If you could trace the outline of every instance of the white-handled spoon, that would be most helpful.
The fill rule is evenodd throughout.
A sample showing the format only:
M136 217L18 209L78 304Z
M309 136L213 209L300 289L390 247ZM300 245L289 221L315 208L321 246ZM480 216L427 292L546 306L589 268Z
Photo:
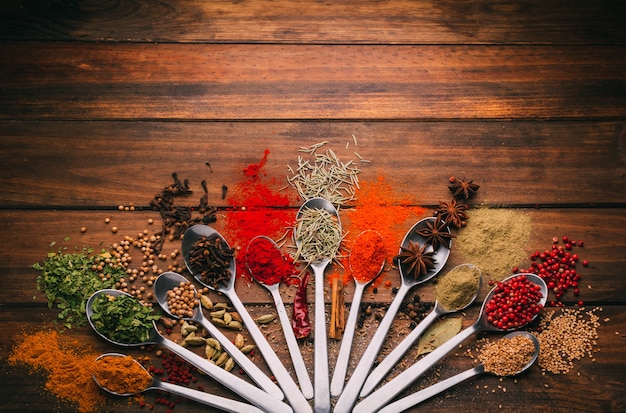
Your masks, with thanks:
M296 338L279 291L279 282L269 284L264 282L263 278L259 278L259 274L252 270L254 266L252 260L259 259L249 254L252 246L265 244L263 249L274 255L274 260L284 260L283 255L274 241L265 236L258 236L251 239L246 250L246 264L251 275L258 283L262 285L269 291L273 298L285 337L292 361L301 390L306 399L310 399L314 397L314 390Z
M235 260L231 259L228 264L229 276L226 284L215 287L206 283L202 278L198 270L190 260L190 255L195 243L200 240L206 238L218 241L229 250L229 245L219 232L207 225L193 225L184 234L181 248L185 263L189 271L199 283L224 294L230 301L240 315L248 331L284 393L286 398L295 412L312 412L311 407L293 379L251 316L238 296L234 288L236 272Z

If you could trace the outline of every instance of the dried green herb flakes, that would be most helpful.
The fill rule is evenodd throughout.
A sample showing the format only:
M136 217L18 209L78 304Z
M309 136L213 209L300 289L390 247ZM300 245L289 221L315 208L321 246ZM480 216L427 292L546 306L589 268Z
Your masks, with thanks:
M133 297L124 294L115 296L104 294L100 294L93 299L92 306L93 313L91 316L91 321L95 329L101 334L113 341L118 343L131 344L137 344L146 342L149 340L154 321L159 319L161 315L153 313L152 309L143 305L140 301Z

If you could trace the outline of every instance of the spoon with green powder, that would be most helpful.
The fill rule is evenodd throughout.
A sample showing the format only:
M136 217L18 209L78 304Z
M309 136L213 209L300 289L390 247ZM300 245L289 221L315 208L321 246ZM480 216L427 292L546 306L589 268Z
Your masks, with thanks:
M142 364L133 358L132 361L135 365L134 371L140 372L139 377L135 377L136 381L140 378L142 379L140 384L146 384L141 388L127 389L120 391L115 391L107 386L106 382L107 376L106 372L98 370L93 376L94 382L101 388L109 393L119 396L131 396L138 393L142 393L151 390L164 391L212 407L216 407L225 412L238 413L262 413L262 410L252 405L201 391L155 379ZM128 357L123 354L115 353L106 353L99 356L96 360L96 362L104 361L108 358L121 358Z
M370 374L364 384L360 396L365 398L400 360L432 323L442 315L462 310L474 302L481 288L482 280L480 269L472 264L461 264L439 278L436 288L436 299L434 309L402 340L395 349L386 356L382 361Z
M291 407L252 384L223 369L192 351L163 336L158 330L154 319L139 324L138 314L145 308L141 302L129 294L119 290L111 289L103 289L95 292L88 300L86 304L86 314L89 322L96 333L109 342L116 345L126 347L137 347L152 344L162 346L195 366L207 375L258 407L266 411L278 411L286 413L292 411ZM128 330L134 335L119 335L120 327L125 326L134 327Z
M372 338L339 398L335 406L334 412L341 413L351 412L358 397L363 385L378 354L383 345L388 332L393 323L395 316L399 310L404 298L412 288L431 279L441 271L446 263L450 253L450 245L440 245L434 252L431 245L426 245L427 239L418 233L436 222L436 217L428 217L417 222L406 234L401 244L401 250L412 247L418 247L426 251L432 252L432 260L434 265L423 273L413 276L410 271L411 267L400 260L399 267L401 278L401 285L392 301ZM443 230L449 233L450 229L446 226Z

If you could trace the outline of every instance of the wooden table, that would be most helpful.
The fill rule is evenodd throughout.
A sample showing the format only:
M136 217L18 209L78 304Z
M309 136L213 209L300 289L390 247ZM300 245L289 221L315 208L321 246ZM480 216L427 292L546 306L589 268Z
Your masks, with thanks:
M209 200L224 216L230 213L221 196L222 184L234 188L245 166L259 162L265 149L271 150L264 172L286 184L287 165L295 165L300 147L323 141L347 161L357 151L372 163L359 163L361 179L372 180L382 173L398 192L411 194L419 205L431 208L449 195L446 188L449 175L467 176L482 186L473 203L496 208L521 208L532 216L533 230L528 250L543 249L555 235L585 240L584 256L591 263L584 271L582 298L588 307L603 307L595 360L584 358L566 375L543 374L537 365L503 393L496 377L482 377L423 403L422 411L616 412L625 410L626 326L625 240L626 218L626 51L625 8L621 1L472 1L468 2L410 1L309 2L291 1L215 2L209 1L119 2L3 1L0 13L0 177L0 219L4 236L0 240L0 343L2 347L0 406L14 412L77 411L43 390L45 375L30 375L26 366L8 366L6 357L23 332L41 328L56 318L57 310L47 308L45 297L35 289L38 272L31 267L59 246L102 248L145 229L148 219L160 220L148 203L178 172L200 194L200 180L208 180ZM253 315L271 311L271 298L257 285L238 284L238 291ZM464 357L450 357L442 361L428 383L468 368ZM104 352L117 350L84 327L67 333ZM394 298L390 288L380 288L378 295L366 294L365 300L385 306ZM277 327L267 332L280 358L289 358ZM102 411L143 411L111 398ZM236 399L229 391L206 379L207 390ZM421 299L433 303L433 285L419 287ZM182 403L175 411L210 411L192 402ZM478 304L468 311L463 325L470 325L478 310ZM356 335L367 338L377 327L372 322ZM307 362L311 362L312 343L301 343ZM330 358L333 362L339 344L330 340ZM282 290L286 303L293 299L293 287ZM103 219L110 218L120 230L115 235ZM398 270L391 270L387 278L398 286ZM354 287L346 285L345 298L349 305ZM395 329L408 332L407 323L399 319ZM447 268L461 260L453 250ZM367 342L355 342L355 359ZM132 205L136 211L118 211L118 205ZM575 308L576 297L565 296L566 304Z

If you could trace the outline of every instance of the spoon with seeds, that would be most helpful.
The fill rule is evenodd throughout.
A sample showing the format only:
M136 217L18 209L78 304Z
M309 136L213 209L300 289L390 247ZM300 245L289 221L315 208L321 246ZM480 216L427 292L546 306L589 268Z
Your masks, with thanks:
M314 349L314 405L316 413L330 413L331 409L330 398L327 338L325 308L324 285L324 270L332 260L338 249L341 241L341 225L337 209L328 201L322 198L311 198L302 205L297 214L294 236L298 254L307 261L313 270L315 281L315 300L314 323L315 332Z
M188 349L163 336L158 330L155 321L146 331L147 339L140 342L117 342L98 329L100 325L98 319L101 314L94 310L94 305L100 305L101 302L114 301L116 297L124 295L133 298L130 294L114 289L104 289L95 292L88 300L86 304L86 314L89 322L95 332L108 342L123 347L136 347L152 344L164 347L195 366L207 375L258 407L266 411L278 411L286 413L293 411L290 406L271 396L259 388L212 363Z
M386 357L372 370L364 384L359 397L366 397L379 384L392 368L396 366L402 357L413 345L432 323L442 315L451 313L463 310L473 303L479 293L482 282L481 273L479 269L473 265L469 264L461 264L451 270L439 280L440 283L446 279L450 279L453 284L457 273L468 270L473 272L477 278L470 280L470 285L454 285L456 291L461 291L467 289L474 292L461 303L455 307L451 308L445 296L444 297L438 287L436 290L436 299L434 308Z
M275 242L266 236L258 236L251 239L246 250L246 265L250 273L255 280L269 291L273 298L282 327L294 367L303 395L308 399L313 398L314 392L307 368L305 364L296 338L279 291L279 282L269 283L265 280L259 277L258 271L256 272L251 268L256 268L255 257L250 255L251 248L261 248L269 253L274 255L274 259L279 260L284 260L281 252Z
M416 277L410 275L410 266L403 262L398 263L401 277L401 285L385 314L372 338L339 398L336 403L334 411L338 413L347 413L351 412L364 383L377 356L404 298L412 288L433 278L442 270L450 254L450 245L440 245L434 252L431 246L426 246L426 238L417 233L436 221L436 217L428 217L417 222L406 234L400 248L420 247L427 251L431 251L434 262L434 266L421 273ZM449 228L445 227L446 232L450 232Z
M539 354L540 348L539 342L533 334L523 331L518 331L505 335L498 344L505 345L505 343L511 345L515 337L522 337L531 342L532 347L527 351L523 351L523 354L516 354L520 359L514 361L519 364L517 370L513 372L499 373L495 371L491 371L488 366L484 363L428 387L391 403L376 412L381 413L397 413L408 409L436 395L477 375L487 373L502 377L520 374L525 371L534 364Z
M132 389L132 391L125 390L121 392L117 392L107 387L106 382L106 377L102 377L102 372L98 370L92 375L93 379L98 386L109 393L118 396L130 396L152 390L163 391L177 395L206 405L212 407L218 408L224 411L234 413L262 413L262 410L252 405L223 397L192 389L191 388L170 383L154 378L143 365L133 358L132 362L139 366L145 373L147 386L141 389ZM101 355L96 359L96 363L104 361L108 358L115 358L126 357L126 355L118 353L107 353Z
M339 396L342 390L349 362L354 333L357 322L360 303L365 287L373 281L383 269L385 264L386 253L383 242L383 238L377 231L367 230L358 235L354 242L349 258L350 265L355 283L355 289L350 309L348 318L346 322L340 347L331 382L330 389L332 396ZM359 264L364 261L369 262L373 260L375 264L379 264L378 271L372 272L365 274L360 273L361 266ZM358 243L367 243L372 248L366 251L372 254L366 256L355 254L355 251L360 252L353 247L361 244ZM374 260L379 260L379 263Z
M312 412L311 407L299 388L251 316L235 291L235 283L236 267L234 258L231 253L230 257L219 257L220 251L233 251L220 233L210 226L204 225L194 225L187 230L183 237L181 249L187 268L197 281L211 289L222 293L228 298L241 317L251 336L291 406L295 412ZM223 275L218 273L215 277L222 278L224 282L220 284L211 283L203 274L204 268L200 268L193 260L192 254L197 243L204 240L220 247L219 251L203 249L209 254L213 254L217 256L216 260L225 266Z
M168 304L167 296L169 291L188 281L184 276L173 272L165 272L158 276L154 283L154 293L158 303L165 312L174 318L195 322L200 325L213 337L219 342L222 347L233 359L248 375L255 383L273 397L282 400L284 395L280 388L248 357L238 349L232 341L222 333L220 329L212 323L208 321L204 314L200 305L194 306L192 317L180 317L172 312Z
M509 282L513 282L520 277L525 278L529 284L533 284L539 291L539 300L535 303L528 303L528 305L534 304L538 311L515 328L520 328L529 323L537 317L546 302L548 290L545 281L537 275L528 273L512 275L496 285L488 294L483 303L480 314L476 322L426 355L401 373L362 400L352 411L356 413L374 412L386 405L403 390L432 367L437 362L469 337L482 331L510 331L496 327L489 319L487 307L498 293L500 286Z

